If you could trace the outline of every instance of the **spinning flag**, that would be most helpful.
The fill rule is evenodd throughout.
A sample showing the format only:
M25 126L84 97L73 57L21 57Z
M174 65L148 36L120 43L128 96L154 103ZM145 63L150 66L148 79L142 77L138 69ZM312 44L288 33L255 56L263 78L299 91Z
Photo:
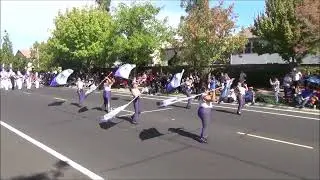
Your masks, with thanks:
M63 85L67 84L67 80L70 75L74 72L72 69L67 69L65 70L60 73L51 81L50 86L54 86Z
M90 94L97 89L98 86L95 86L94 84L90 86L90 89L86 92L85 93L85 97L86 97Z
M184 68L181 73L176 73L169 84L167 84L166 91L169 92L170 92L181 85L181 80L184 72Z
M137 97L134 98L128 103L117 108L106 114L100 119L100 123L103 122L107 122L113 118L119 113L125 109L128 105L134 101Z
M226 84L223 89L220 97L224 98L225 97L229 94L230 88L234 80L234 78L233 78L229 80L227 80Z
M115 75L116 77L120 77L125 79L129 79L130 71L131 73L132 69L133 69L137 66L134 64L125 64L121 66L120 66L116 72Z
M179 102L186 101L190 99L192 99L200 95L201 95L203 94L199 94L197 95L193 95L195 96L181 98L173 97L174 98L167 99L163 101L162 102L160 105L160 107L165 107L173 104Z

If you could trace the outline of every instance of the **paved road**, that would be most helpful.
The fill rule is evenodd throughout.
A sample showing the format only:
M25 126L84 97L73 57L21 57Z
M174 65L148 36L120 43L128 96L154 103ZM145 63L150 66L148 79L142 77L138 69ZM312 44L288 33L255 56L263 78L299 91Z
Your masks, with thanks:
M134 109L131 105L111 123L99 125L98 120L105 113L99 110L102 101L100 93L93 93L85 102L86 108L76 107L77 97L74 89L50 88L44 88L25 92L17 91L1 92L1 121L19 130L87 169L95 175L108 179L262 179L319 179L319 117L318 113L298 112L257 107L247 107L241 116L234 114L236 106L225 104L215 106L210 127L209 144L201 144L194 140L200 131L201 124L197 116L197 105L196 101L190 110L184 109L185 103L180 103L164 109L158 109L156 103L164 98L153 96L143 96L141 122L137 127L128 122L128 118ZM16 162L15 158L8 158L1 162L1 178L13 178L17 176L25 176L34 172L48 172L59 158L55 158L46 151L30 143L2 126L1 139L1 147L5 146L7 150L1 152L1 157L14 157L17 153L21 158L21 162ZM88 173L77 166L71 166L62 178L89 178ZM113 92L112 106L117 107L130 101L131 95ZM35 165L30 169L25 169L32 159ZM31 160L22 161L23 157Z

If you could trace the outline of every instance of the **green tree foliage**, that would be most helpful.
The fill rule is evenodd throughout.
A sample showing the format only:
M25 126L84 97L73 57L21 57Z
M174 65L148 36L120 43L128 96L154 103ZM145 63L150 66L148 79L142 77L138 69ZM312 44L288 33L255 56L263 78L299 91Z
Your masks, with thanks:
M95 0L96 2L99 6L99 8L100 8L108 12L110 12L110 10L111 0Z
M1 66L3 63L7 66L11 63L13 63L14 59L13 49L12 45L13 47L11 40L10 40L8 32L5 29L4 34L3 41L1 47Z
M114 24L109 13L105 13L105 11L98 8L88 8L80 9L74 8L70 11L67 10L65 14L59 13L55 20L55 28L52 33L52 37L48 41L49 51L52 51L54 62L60 65L64 68L66 67L76 69L87 70L95 66L104 67L110 54L110 49L112 42L111 40L113 36L114 28Z
M303 57L307 54L311 44L307 42L308 38L308 34L303 33L303 27L297 13L297 8L300 3L300 0L266 0L266 8L265 13L260 15L255 19L254 23L253 34L257 36L262 39L257 48L259 54L268 53L277 53L285 60L289 62L300 63Z
M210 9L208 0L203 0L196 7L192 8L181 24L179 31L180 35L183 37L183 41L181 44L182 47L183 61L187 62L188 64L193 65L196 69L200 69L204 66L208 66L217 61L227 62L230 56L233 52L243 48L247 41L245 37L242 36L232 35L233 30L236 28L235 23L235 18L233 14L233 6L229 6L227 9L223 8L223 2L221 2L216 6Z
M55 65L53 59L53 55L50 50L50 48L46 42L40 42L42 43L35 42L30 50L31 52L31 57L35 71L50 71L53 69L51 68L58 65Z
M202 4L207 0L181 0L181 2L180 6L185 9L186 12L190 12L193 8L201 7L201 3Z
M114 40L113 49L114 54L121 62L125 62L132 63L139 65L147 65L151 60L150 54L151 54L156 50L160 48L162 44L168 41L172 36L172 29L166 26L166 20L160 20L156 19L156 17L160 11L160 9L148 3L145 4L134 4L130 7L124 4L120 4L115 14L116 32Z
M296 15L298 19L302 34L304 43L306 48L309 53L318 54L320 54L320 1L318 0L301 0L296 8Z

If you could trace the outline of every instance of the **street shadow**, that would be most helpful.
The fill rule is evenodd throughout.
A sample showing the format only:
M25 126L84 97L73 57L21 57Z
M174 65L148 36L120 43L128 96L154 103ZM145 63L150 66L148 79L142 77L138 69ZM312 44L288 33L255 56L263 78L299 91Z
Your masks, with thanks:
M116 117L116 118L127 121L127 122L132 123L132 121L131 116L127 117L129 116L118 116L120 117Z
M111 97L111 100L119 100L119 97Z
M185 106L181 105L172 104L172 105L170 106L175 107L186 109L186 104Z
M78 113L82 113L88 111L88 108L85 106L81 108L78 110Z
M104 110L100 107L96 107L92 108L92 110L102 111Z
M80 108L82 107L77 103L70 103L70 105L73 105Z
M186 131L181 128L169 128L168 131L171 132L178 134L181 136L182 136L193 139L194 140L198 141L200 140L200 136L196 134L189 132Z
M130 102L132 99L121 99L124 101Z
M148 128L150 129L146 129L142 130L140 134L139 133L139 137L142 141L158 137L163 135L165 135L161 133L155 128Z
M56 101L54 102L53 102L47 105L50 106L60 106L66 101Z
M233 114L237 115L236 114L238 113L231 111L223 110L219 109L215 109L215 111L226 113Z
M64 176L64 171L66 171L70 166L69 164L61 160L54 164L54 169L53 169L48 172L37 173L27 176L19 176L11 178L8 179L13 180L56 180Z
M100 128L107 130L112 127L116 125L117 123L110 121L106 122L100 122L99 124Z

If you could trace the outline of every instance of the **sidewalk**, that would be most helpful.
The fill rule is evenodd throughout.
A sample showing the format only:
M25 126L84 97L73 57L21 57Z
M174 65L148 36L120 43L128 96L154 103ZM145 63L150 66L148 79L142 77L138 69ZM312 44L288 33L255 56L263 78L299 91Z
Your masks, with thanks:
M264 103L257 102L253 105L247 105L250 106L255 106L272 108L279 109L287 109L300 111L313 112L318 112L320 116L320 111L319 109L303 108L302 109L290 106L282 105L276 105ZM185 95L180 93L175 93L177 94L171 94L165 95L167 94L150 95L150 96L161 97L186 97ZM272 96L273 94L273 92L262 89L257 89L259 90L255 93L258 94L268 95ZM112 89L112 91L120 93L124 93L129 94L131 90L127 89L121 88L119 89ZM237 104L235 103L223 103L226 104ZM77 87L68 87L74 89ZM96 91L100 91L102 90L98 90ZM282 90L282 92L280 91L282 94L283 92Z

